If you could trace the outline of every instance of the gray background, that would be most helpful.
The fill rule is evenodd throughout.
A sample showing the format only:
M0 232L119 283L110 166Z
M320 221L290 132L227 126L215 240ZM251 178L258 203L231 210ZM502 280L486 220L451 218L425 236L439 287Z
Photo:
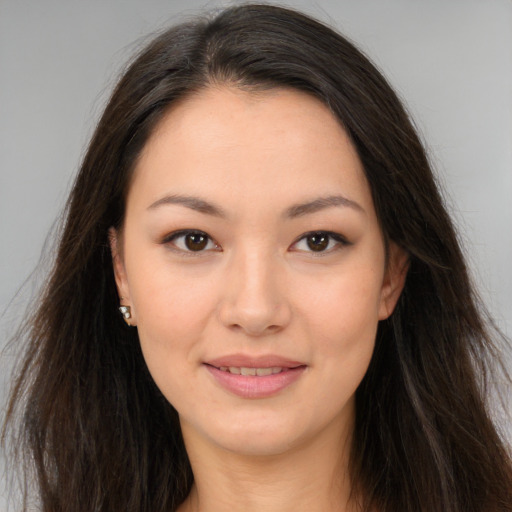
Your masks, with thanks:
M318 0L314 2L291 0L280 3L295 6L333 25L352 39L377 63L406 102L426 143L432 161L445 188L449 207L461 231L461 237L476 281L499 326L512 336L512 0ZM0 315L0 349L18 323L35 286L33 279L16 294L36 265L49 230L62 207L85 147L120 68L146 34L196 12L237 2L194 0L0 0ZM5 393L14 353L8 350L0 358L0 401ZM40 269L37 274L39 281L44 274Z

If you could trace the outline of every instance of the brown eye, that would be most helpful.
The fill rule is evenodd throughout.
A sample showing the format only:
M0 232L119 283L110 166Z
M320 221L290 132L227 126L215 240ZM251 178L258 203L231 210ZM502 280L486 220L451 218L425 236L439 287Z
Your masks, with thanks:
M317 231L313 232L305 233L302 237L293 244L293 250L308 253L316 253L319 255L327 255L344 247L351 245L342 234L326 231Z
M183 230L171 234L162 241L172 249L190 255L193 253L199 253L208 252L212 250L220 250L220 248L211 238L207 233L201 231L189 230Z
M206 246L208 242L208 237L203 234L199 233L192 233L185 236L185 244L187 248L192 251L199 251L203 250Z
M307 237L307 244L309 248L313 251L317 252L324 251L328 247L330 238L328 234L324 233L315 233L317 234L312 234Z

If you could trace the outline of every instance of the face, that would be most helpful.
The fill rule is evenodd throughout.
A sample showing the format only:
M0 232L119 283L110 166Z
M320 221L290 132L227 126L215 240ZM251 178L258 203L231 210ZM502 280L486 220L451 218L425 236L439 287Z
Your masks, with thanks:
M388 266L381 232L362 165L346 133L328 109L319 101L299 91L279 90L255 94L225 87L208 89L172 108L149 140L136 167L127 199L126 215L122 233L111 232L116 280L123 303L131 306L133 324L137 326L144 357L157 386L178 412L185 438L199 438L212 445L239 453L276 454L322 438L328 432L349 432L354 416L354 394L366 371L372 354L378 321L391 314L404 282L404 255L392 245Z

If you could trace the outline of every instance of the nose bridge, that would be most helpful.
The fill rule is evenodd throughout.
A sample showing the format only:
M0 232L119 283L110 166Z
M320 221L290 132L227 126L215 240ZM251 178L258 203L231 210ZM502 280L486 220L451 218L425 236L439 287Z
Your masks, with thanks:
M262 245L249 244L234 251L228 265L227 275L224 298L221 310L221 317L224 324L230 327L235 327L243 330L249 334L255 335L275 331L285 326L289 322L290 313L285 292L282 288L283 269L279 269L282 263L272 250Z
M249 250L243 254L236 258L236 262L233 267L233 272L239 276L233 276L235 280L239 277L238 290L238 298L239 302L247 307L256 307L273 302L272 295L276 300L277 282L278 272L277 272L275 259L272 254L268 254L269 251L259 250L253 252Z

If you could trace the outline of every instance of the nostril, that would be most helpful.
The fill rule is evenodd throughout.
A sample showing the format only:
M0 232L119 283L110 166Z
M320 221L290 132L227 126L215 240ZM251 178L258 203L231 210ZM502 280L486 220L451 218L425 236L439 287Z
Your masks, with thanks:
M237 332L242 331L252 336L259 336L278 332L284 328L290 322L291 316L291 309L286 301L283 297L277 297L278 294L272 294L272 298L267 296L265 300L260 296L256 297L241 293L236 296L232 296L227 298L221 302L217 311L220 322L226 327Z

